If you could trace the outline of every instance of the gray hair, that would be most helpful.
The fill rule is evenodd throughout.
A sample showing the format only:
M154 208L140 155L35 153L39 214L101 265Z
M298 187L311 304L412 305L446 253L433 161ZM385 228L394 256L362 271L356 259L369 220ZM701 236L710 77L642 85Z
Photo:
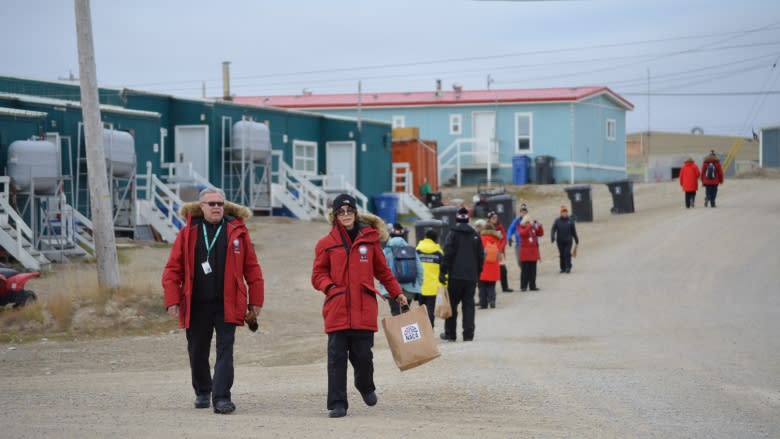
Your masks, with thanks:
M225 194L223 190L215 187L207 187L200 191L199 196L199 201L202 201L204 196L211 193L215 193L219 194L222 198L224 200L226 199Z

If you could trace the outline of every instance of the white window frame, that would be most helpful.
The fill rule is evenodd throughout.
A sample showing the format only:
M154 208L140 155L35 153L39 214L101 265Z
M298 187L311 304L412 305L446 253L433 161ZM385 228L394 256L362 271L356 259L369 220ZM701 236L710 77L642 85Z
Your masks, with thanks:
M527 112L516 112L514 115L515 126L515 130L514 147L515 152L525 154L533 153L533 113ZM528 138L529 148L526 150L521 150L518 146L518 139L520 139L519 126L518 119L521 117L527 117L529 125L529 132L527 136Z
M292 165L293 169L303 175L316 176L318 171L317 167L318 159L317 161L318 151L318 143L313 141L307 141L294 139L292 143ZM299 156L295 153L298 146L302 146L305 148L313 148L313 156ZM296 165L298 160L303 160L313 162L313 170L299 169Z
M405 126L405 116L403 115L393 115L392 118L392 128L404 128Z
M462 114L449 114L449 135L462 135L463 129L463 119Z
M610 141L615 141L616 139L616 120L611 118L607 118L609 119L606 119L606 139Z

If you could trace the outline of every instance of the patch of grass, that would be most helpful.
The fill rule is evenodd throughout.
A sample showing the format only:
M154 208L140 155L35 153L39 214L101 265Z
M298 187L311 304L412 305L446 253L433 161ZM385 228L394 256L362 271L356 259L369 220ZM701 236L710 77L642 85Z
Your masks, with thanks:
M58 329L63 330L69 328L74 314L74 306L72 298L61 295L57 295L47 299L44 306L51 315L54 323Z

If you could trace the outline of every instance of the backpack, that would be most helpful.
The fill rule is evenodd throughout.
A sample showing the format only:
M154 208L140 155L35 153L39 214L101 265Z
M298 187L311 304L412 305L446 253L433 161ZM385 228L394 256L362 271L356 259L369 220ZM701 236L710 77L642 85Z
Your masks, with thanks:
M490 264L498 262L499 258L499 253L498 246L493 242L489 242L485 248L485 263L490 263Z
M399 283L414 283L417 278L416 250L413 246L408 246L392 247L391 249L393 256L393 262L392 271L394 275Z
M716 177L716 168L713 162L709 162L709 163L706 168L705 173L705 177L710 180L714 180Z

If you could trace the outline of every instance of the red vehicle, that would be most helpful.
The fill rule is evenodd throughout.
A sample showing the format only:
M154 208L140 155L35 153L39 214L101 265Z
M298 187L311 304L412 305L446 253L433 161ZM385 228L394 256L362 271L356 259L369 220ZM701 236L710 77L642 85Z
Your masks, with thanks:
M12 268L0 266L0 307L4 307L13 304L13 308L19 308L37 300L37 296L31 291L23 289L29 280L40 276L40 272L19 272Z

